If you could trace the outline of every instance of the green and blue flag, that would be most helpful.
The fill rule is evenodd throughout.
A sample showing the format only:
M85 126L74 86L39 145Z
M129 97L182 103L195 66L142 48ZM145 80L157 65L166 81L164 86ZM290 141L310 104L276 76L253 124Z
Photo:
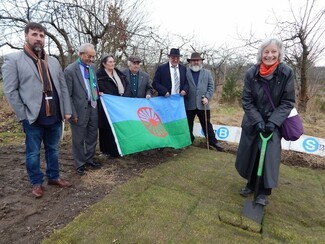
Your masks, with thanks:
M179 95L174 95L167 97L154 97L150 99L142 98L134 98L115 96L104 94L101 99L107 118L111 126L120 155L126 155L151 149L167 147L171 147L177 149L190 145L191 141L189 131L183 97Z

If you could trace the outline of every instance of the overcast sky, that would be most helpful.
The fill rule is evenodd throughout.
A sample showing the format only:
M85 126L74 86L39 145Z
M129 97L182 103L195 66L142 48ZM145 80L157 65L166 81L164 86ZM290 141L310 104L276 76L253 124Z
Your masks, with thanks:
M145 9L149 14L149 21L147 24L151 26L160 26L159 30L161 35L168 33L175 33L188 37L195 36L196 41L201 44L208 44L216 48L224 44L228 47L234 47L238 45L238 34L244 37L248 37L251 30L256 38L262 39L275 34L274 30L275 14L281 20L291 20L292 16L290 9L290 0L200 0L144 0L145 5ZM305 5L308 0L291 0L295 10ZM325 0L317 0L317 9L325 9ZM316 64L325 66L325 52L323 58ZM8 48L0 48L0 54L4 54L8 52ZM325 44L325 34L323 38Z
M275 34L274 29L275 14L281 20L288 20L292 17L288 0L224 0L220 1L214 0L188 0L184 1L178 0L145 0L147 4L147 8L150 9L151 23L160 27L162 33L172 32L184 35L195 35L199 42L214 45L217 47L225 43L231 46L236 45L235 40L238 36L237 34L248 37L251 29L256 37L262 39ZM306 4L307 0L292 0L295 9ZM325 1L318 0L318 9L325 9ZM325 57L317 64L325 65Z

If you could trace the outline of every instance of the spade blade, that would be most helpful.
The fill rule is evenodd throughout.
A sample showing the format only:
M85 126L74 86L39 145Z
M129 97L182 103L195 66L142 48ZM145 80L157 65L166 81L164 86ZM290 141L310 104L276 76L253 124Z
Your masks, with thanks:
M253 220L259 224L263 223L262 222L263 217L264 213L264 206L259 204L257 204L253 201L248 199L246 199L244 203L243 214L243 216Z

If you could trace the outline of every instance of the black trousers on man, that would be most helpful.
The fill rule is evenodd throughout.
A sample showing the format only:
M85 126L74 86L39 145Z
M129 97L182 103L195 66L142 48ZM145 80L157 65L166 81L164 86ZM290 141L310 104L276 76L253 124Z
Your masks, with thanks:
M186 110L187 117L189 128L192 144L195 138L193 134L193 128L195 116L197 115L203 131L205 138L208 133L208 137L209 143L210 145L214 145L218 142L215 136L215 131L214 133L213 127L210 121L210 110L206 110L207 116L207 127L206 129L205 115L205 111L196 109L197 110ZM207 128L207 132L206 130Z

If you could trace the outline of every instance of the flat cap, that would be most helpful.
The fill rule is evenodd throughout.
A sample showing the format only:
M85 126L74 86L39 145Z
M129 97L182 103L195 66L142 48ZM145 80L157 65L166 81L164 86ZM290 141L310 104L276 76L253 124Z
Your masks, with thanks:
M134 62L141 62L141 60L139 56L134 55L130 55L128 59L129 61Z

